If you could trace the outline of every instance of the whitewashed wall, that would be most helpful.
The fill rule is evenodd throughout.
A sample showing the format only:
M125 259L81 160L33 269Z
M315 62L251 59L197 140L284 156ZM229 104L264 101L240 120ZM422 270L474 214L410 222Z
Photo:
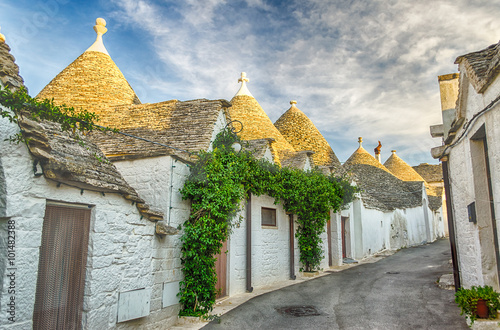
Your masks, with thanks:
M147 324L149 328L161 328L173 324L177 318L178 305L162 308L162 282L179 280L180 259L174 253L177 237L158 238L154 233L155 229L154 223L146 219L142 219L136 207L119 195L110 193L103 196L99 193L86 190L81 194L81 190L62 185L58 188L56 183L33 175L32 159L25 145L21 144L13 144L3 141L5 137L17 132L17 126L9 124L6 120L0 118L0 154L4 175L7 195L4 216L0 220L2 228L0 235L4 238L7 219L15 220L16 226L16 323L8 323L5 308L0 311L0 329L31 329L37 278L39 254L43 221L47 200L93 205L85 284L83 323L85 329L134 328ZM119 293L143 288L151 289L150 315L141 319L117 324L117 306ZM2 287L0 305L4 306L11 295L7 294L5 285Z
M348 239L348 257L356 259L361 259L387 249L395 250L416 245L424 244L444 235L442 224L435 224L433 213L429 208L424 205L412 208L404 209L398 209L390 211L383 211L366 207L360 198L356 198L347 210L343 211L342 215L349 217ZM337 244L341 244L341 239L339 239ZM425 193L423 198L427 198ZM439 226L436 230L433 229ZM338 230L340 233L340 226Z
M274 198L267 196L256 196L252 195L251 204L252 214L251 218L252 232L251 246L252 256L252 287L256 288L262 287L290 279L289 228L289 219L281 204L274 205ZM228 249L228 275L229 281L228 286L230 295L246 292L246 234L247 230L246 211L246 205L238 216L243 218L239 226L234 228L230 237ZM277 227L261 226L261 207L276 209ZM296 271L298 275L298 254L297 241L295 238Z
M494 108L477 119L469 130L467 135L458 145L451 149L448 162L452 199L452 211L454 215L455 229L461 280L461 284L466 287L474 285L492 285L498 290L498 283L490 278L483 276L483 273L496 273L496 264L494 260L485 264L481 263L482 253L479 238L479 230L478 225L468 221L467 205L475 201L474 181L471 154L470 138L484 123L488 146L492 188L494 197L496 215L497 219L496 224L498 230L500 226L498 214L500 206L500 128L498 124L500 120L500 105L497 104ZM500 94L500 77L498 76L483 94L477 94L471 84L460 87L462 95L467 95L466 99L461 100L461 109L469 120L476 113L484 108ZM461 70L461 85L464 81L466 70Z
M218 134L224 129L227 124L227 121L225 116L223 110L220 110L214 128L212 132L212 135L209 146L208 151L211 151L213 148L213 143ZM240 127L235 127L236 131ZM235 125L240 125L237 123L235 123Z

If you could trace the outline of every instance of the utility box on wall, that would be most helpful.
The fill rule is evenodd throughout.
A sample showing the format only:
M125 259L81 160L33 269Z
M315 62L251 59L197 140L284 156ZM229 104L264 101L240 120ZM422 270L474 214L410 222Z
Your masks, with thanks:
M469 222L476 223L477 223L476 212L475 206L475 202L473 202L467 206L468 212L468 216Z
M177 296L178 292L179 294L180 282L178 281L174 282L163 283L163 289L162 306L163 308L174 305L179 303L179 299Z
M151 288L146 289L141 289L119 293L118 303L117 318L117 323L122 322L146 316L150 314L150 310Z

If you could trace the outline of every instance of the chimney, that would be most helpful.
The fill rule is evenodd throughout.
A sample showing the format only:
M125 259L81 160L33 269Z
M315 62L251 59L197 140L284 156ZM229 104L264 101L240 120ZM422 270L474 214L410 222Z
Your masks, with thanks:
M374 147L375 156L376 160L378 160L380 164L381 162L381 149L382 145L380 141L378 141L378 145L375 149Z
M450 74L438 76L438 80L440 89L440 94L442 115L443 123L444 138L446 138L453 122L457 115L455 110L458 97L459 83L459 73L454 73Z

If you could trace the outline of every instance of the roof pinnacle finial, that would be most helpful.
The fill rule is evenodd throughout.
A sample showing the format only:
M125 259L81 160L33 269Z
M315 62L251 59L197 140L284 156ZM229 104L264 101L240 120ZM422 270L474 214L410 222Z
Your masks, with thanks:
M362 137L359 137L358 139L359 147L361 148L362 147L362 143L363 141Z
M4 35L0 33L0 43L4 43L5 41L5 36Z
M241 77L237 81L242 83L240 88L238 92L234 95L236 96L243 95L254 97L253 96L248 89L246 85L246 82L249 82L249 80L246 75L246 72L241 72Z
M290 103L292 106L296 106L294 105L297 104L297 101L293 100L291 100Z
M249 82L249 80L246 75L246 72L241 72L241 76L238 80L238 82Z
M96 25L93 26L94 30L97 34L97 36L96 40L92 46L87 49L86 52L90 51L94 51L104 53L108 55L109 57L109 54L104 46L102 39L102 37L107 31L106 25L106 21L102 18L97 18L96 21Z
M96 25L93 27L95 32L99 35L104 35L107 31L106 25L106 21L102 18L97 18L96 21Z

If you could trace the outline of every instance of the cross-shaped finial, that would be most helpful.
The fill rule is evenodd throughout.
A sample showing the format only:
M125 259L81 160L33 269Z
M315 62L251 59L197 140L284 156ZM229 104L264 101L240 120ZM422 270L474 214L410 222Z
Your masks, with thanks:
M238 80L238 82L249 82L249 80L246 75L246 72L241 72L241 76Z

